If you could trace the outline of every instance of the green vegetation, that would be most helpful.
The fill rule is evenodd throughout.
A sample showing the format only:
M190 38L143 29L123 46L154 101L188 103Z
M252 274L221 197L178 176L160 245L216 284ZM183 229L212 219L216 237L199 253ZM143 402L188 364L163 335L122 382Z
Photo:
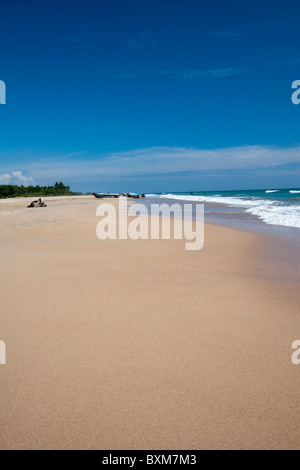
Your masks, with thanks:
M71 192L69 186L65 186L62 182L56 182L54 186L28 186L28 187L13 185L0 185L0 199L6 198L21 197L34 197L57 196L68 196L80 194L78 193Z

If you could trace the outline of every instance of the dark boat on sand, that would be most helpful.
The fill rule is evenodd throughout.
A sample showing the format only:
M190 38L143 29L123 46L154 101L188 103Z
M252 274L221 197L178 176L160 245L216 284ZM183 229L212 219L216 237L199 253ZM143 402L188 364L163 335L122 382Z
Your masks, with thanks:
M92 193L93 196L98 199L109 198L119 198L120 194L118 193Z
M134 198L137 199L141 198L145 198L145 194L137 193L122 193L122 196L130 198Z
M93 196L98 199L109 198L118 198L122 195L124 197L132 198L136 199L145 198L145 194L133 193L121 193L123 194L115 193L94 193L96 192L92 193Z

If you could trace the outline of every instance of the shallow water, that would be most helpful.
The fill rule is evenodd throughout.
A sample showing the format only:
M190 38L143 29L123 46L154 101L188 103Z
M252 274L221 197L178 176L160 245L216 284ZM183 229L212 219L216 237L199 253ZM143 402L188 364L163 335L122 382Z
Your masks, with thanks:
M296 189L284 189L278 190L268 189L266 190L232 191L210 192L177 193L161 194L149 194L147 198L155 198L189 202L194 202L217 205L213 212L222 212L233 213L238 212L253 215L258 219L262 220L265 224L289 227L300 228L300 190Z

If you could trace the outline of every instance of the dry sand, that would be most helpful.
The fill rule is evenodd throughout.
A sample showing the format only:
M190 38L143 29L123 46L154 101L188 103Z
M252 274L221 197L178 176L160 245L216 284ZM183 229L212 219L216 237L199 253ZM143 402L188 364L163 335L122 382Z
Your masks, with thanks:
M7 365L0 365L0 449L7 449L227 449L296 449L300 447L299 414L300 367L291 363L291 343L299 337L299 304L296 292L299 277L294 270L277 276L264 252L267 240L262 236L208 224L205 228L205 247L200 251L186 252L182 241L101 241L96 238L96 208L100 202L90 198L50 200L46 209L26 209L27 200L0 201L0 279L1 283L0 340L6 341Z

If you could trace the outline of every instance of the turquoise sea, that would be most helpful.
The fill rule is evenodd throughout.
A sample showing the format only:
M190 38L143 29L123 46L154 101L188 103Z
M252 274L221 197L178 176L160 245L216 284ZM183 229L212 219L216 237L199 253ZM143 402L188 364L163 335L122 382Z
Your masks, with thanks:
M209 191L173 192L167 193L147 194L147 198L175 200L183 202L195 202L207 203L206 214L218 213L239 215L237 214L251 215L261 220L264 224L282 226L287 227L300 228L300 188L288 189L265 188L267 189L253 190L215 191Z

